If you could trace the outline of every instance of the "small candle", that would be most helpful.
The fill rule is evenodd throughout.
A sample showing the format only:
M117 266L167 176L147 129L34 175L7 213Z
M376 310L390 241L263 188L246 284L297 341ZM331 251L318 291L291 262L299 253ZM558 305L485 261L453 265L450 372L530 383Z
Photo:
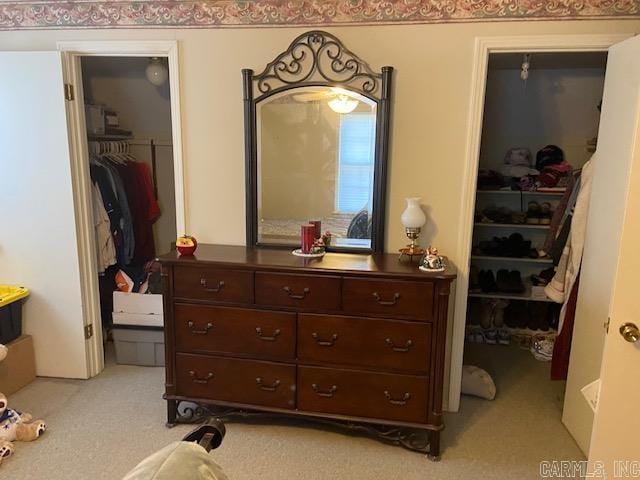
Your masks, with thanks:
M315 226L312 224L303 224L301 227L301 249L302 253L307 254L311 253L315 237L314 238L315 232Z
M315 231L314 236L315 234L315 239L317 239L321 238L322 234L321 229L321 221L319 220L309 220L311 221L307 222L315 227Z

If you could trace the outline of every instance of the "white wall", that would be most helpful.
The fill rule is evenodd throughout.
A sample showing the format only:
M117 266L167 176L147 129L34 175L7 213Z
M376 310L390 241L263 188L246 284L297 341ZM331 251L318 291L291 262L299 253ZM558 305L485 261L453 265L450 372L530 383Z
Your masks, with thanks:
M33 335L37 375L87 378L87 362L83 326L83 312L72 186L64 97L60 54L56 52L36 52L26 55L2 52L0 58L0 137L0 283L28 287L30 294L23 306L23 333Z
M534 160L537 151L548 144L555 144L562 148L569 163L576 168L580 167L593 155L587 151L587 142L597 135L600 112L596 109L601 100L604 81L604 68L556 69L540 69L532 68L526 84L520 79L520 69L491 69L488 74L481 151L481 167L500 170L506 151L513 147L526 147L531 150Z
M146 78L145 69L148 64L148 59L143 57L83 57L82 63L84 95L86 100L106 105L115 110L119 117L120 127L132 131L134 136L133 143L145 143L152 138L157 145L156 154L158 199L162 214L154 226L154 237L157 254L167 253L176 238L176 223L173 154L171 143L171 112L169 82L159 86L152 85ZM138 160L147 162L151 166L151 147L132 145L131 152Z

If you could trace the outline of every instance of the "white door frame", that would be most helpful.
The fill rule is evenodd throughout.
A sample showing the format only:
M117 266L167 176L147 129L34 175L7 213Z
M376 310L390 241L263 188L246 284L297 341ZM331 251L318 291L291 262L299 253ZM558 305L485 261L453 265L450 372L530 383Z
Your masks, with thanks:
M180 98L178 45L177 41L59 41L57 47L62 53L65 82L73 84L75 92L75 101L67 102L67 112L71 160L71 167L78 245L84 319L84 325L93 324L93 336L88 340L87 349L88 376L92 377L100 373L104 368L102 329L94 243L90 182L87 153L87 142L84 110L82 78L80 59L84 56L119 56L164 57L168 59L175 189L176 221L177 233L186 232L186 224Z
M462 199L459 224L460 240L458 254L458 277L456 285L454 317L452 332L448 411L459 411L464 344L469 273L475 203L476 179L478 169L489 55L493 53L546 52L562 53L577 52L606 51L612 45L633 36L629 34L613 34L609 35L551 35L529 36L480 37L475 40L468 122L468 126L463 173Z

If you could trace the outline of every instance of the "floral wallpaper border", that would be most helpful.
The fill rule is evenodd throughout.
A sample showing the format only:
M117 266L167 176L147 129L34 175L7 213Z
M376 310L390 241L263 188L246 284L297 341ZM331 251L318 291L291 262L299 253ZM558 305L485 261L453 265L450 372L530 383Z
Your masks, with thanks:
M0 0L0 29L102 28L179 27L211 28L220 27L299 26L423 23L526 20L640 18L640 0L253 0L122 0L102 1L80 0L48 0L43 1L23 0L12 1Z

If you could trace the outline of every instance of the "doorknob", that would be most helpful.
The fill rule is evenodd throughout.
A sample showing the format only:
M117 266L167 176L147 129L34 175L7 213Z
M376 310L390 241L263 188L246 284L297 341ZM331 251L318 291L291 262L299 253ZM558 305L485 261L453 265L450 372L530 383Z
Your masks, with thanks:
M624 339L629 342L632 343L638 342L640 339L640 330L636 324L632 323L625 323L621 325L619 330Z

